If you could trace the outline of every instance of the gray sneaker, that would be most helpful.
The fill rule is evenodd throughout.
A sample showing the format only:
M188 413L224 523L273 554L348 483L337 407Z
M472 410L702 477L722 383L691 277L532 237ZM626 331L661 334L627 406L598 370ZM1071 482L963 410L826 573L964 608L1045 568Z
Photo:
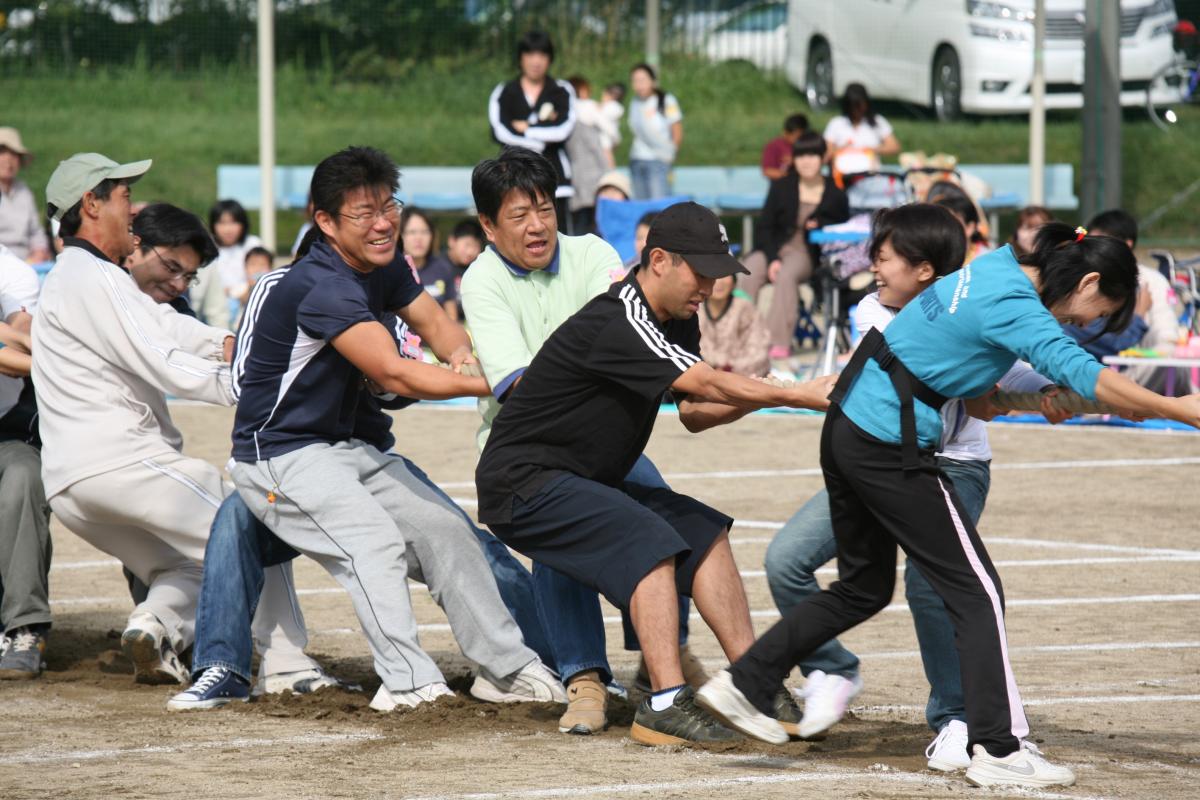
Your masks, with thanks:
M41 672L45 667L43 656L46 645L46 632L43 628L23 627L13 631L8 635L9 646L0 659L0 679L7 680L33 679L39 677Z

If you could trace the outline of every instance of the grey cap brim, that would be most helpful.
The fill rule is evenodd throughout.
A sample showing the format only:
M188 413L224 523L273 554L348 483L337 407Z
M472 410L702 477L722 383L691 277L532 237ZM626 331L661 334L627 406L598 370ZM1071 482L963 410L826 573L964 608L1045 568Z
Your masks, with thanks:
M150 169L153 163L151 159L139 161L120 165L111 171L107 177L113 180L125 180L130 184L134 183Z
M693 254L680 254L687 263L696 273L709 278L717 279L738 274L751 274L735 257L727 253L717 254Z

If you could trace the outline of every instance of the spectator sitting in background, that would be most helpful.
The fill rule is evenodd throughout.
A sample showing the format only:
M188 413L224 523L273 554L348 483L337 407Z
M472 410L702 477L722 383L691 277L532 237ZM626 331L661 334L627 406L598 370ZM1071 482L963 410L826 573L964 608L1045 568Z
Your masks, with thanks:
M468 268L481 254L485 243L482 227L475 219L465 218L455 225L450 234L447 241L446 255L455 269L455 290L457 295L462 279Z
M800 137L793 146L793 168L785 177L773 182L768 192L755 241L760 247L747 256L744 263L749 272L740 279L740 288L756 302L761 288L768 282L774 284L774 293L766 319L771 336L770 356L773 361L785 363L790 355L794 332L799 314L799 286L811 278L820 253L807 240L808 231L849 219L848 197L831 178L822 175L821 169L827 143L820 135L810 132ZM790 371L790 365L776 363L780 371Z
M237 317L240 304L239 299L246 292L245 252L262 245L260 238L250 234L249 218L243 206L235 200L222 200L213 205L209 214L209 229L219 249L219 255L210 272L219 278L226 299L229 320ZM206 294L207 286L197 286L198 294Z
M620 275L613 275L613 282L623 280L629 270L641 263L642 255L651 225L661 212L657 211L651 211L644 214L639 220L635 228L634 257L630 262L624 265Z
M976 205L965 191L953 184L942 182L932 187L928 196L928 202L941 206L951 212L963 227L967 242L964 264L969 264L976 257L992 249L990 244L980 230L980 217Z
M766 325L752 304L744 298L732 296L736 280L731 276L715 280L711 295L705 300L702 313L698 315L701 335L701 358L715 369L732 372L751 377L765 376L769 369L768 347L770 338Z
M809 123L805 114L793 114L786 118L783 127L783 133L766 143L762 151L761 168L763 175L771 180L776 180L785 176L791 168L793 145L800 136L808 131Z
M879 170L881 165L880 156L899 154L901 146L887 120L872 110L868 93L863 84L853 83L847 86L841 102L841 115L833 118L827 125L823 134L828 146L827 159L840 186L842 176Z
M247 280L245 292L238 298L240 309L234 325L234 330L240 330L245 317L249 298L254 287L262 276L272 271L274 267L274 254L269 250L263 247L256 247L247 251L244 264Z
M444 310L451 319L458 319L457 284L457 270L448 258L438 253L436 229L427 213L417 207L406 207L401 216L401 240L404 254L409 257L422 286Z
M596 194L597 200L603 198L622 202L630 200L632 194L631 180L621 172L613 170L604 174L598 182Z
M1016 227L1009 242L1012 246L1015 254L1019 257L1032 252L1037 231L1043 225L1054 220L1053 214L1043 206L1026 206L1017 213Z
M599 180L612 166L612 154L603 146L600 126L602 115L598 105L591 97L590 85L584 77L574 76L567 80L573 86L577 96L577 123L565 146L572 168L571 180L574 192L569 201L570 219L570 232L581 234L593 232L595 227L595 198Z
M1173 354L1178 334L1178 323L1171 299L1171 287L1166 278L1156 270L1138 263L1139 291L1132 321L1124 331L1104 333L1104 319L1083 327L1064 325L1064 330L1079 342L1082 347L1097 358L1117 354L1128 348L1148 348L1168 357ZM1124 241L1132 251L1136 246L1139 231L1136 220L1122 208L1100 212L1087 225L1087 236L1107 236ZM1166 384L1166 368L1138 365L1125 368L1124 374L1138 383L1162 394ZM1175 391L1177 396L1189 394L1191 390L1186 370L1176 370Z
M0 127L0 243L17 257L31 263L39 263L51 259L49 242L41 225L41 219L32 190L22 181L16 178L22 168L27 165L32 155L24 146L17 128Z

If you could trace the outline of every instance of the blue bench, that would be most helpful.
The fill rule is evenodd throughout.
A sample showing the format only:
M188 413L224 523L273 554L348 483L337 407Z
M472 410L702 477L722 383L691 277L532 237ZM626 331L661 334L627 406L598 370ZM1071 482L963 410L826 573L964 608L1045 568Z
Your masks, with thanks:
M1029 186L1031 167L1027 164L958 164L959 172L976 176L988 184L992 190L991 197L979 199L979 206L988 214L990 227L993 232L998 231L998 216L1001 211L1020 209L1029 204ZM1074 165L1066 163L1046 164L1044 172L1044 206L1052 210L1077 210L1080 202L1074 192Z
M472 167L401 167L401 188L397 195L404 203L437 212L473 213L474 207L470 184ZM256 210L261 209L260 170L257 165L220 165L217 169L217 196L221 199L235 199L247 209ZM281 209L305 209L314 166L276 166L275 171L276 208Z

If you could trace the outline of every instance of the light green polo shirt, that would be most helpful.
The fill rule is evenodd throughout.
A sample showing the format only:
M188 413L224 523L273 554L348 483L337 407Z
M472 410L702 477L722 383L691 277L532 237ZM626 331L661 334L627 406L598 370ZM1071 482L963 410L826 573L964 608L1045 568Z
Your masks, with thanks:
M559 234L555 260L544 270L525 271L506 261L490 245L469 267L462 280L460 298L479 361L493 393L491 397L479 399L479 410L483 420L477 436L478 448L482 450L501 404L496 398L507 392L554 330L595 296L604 292L614 280L619 280L623 271L621 260L613 247L595 235L569 236Z

